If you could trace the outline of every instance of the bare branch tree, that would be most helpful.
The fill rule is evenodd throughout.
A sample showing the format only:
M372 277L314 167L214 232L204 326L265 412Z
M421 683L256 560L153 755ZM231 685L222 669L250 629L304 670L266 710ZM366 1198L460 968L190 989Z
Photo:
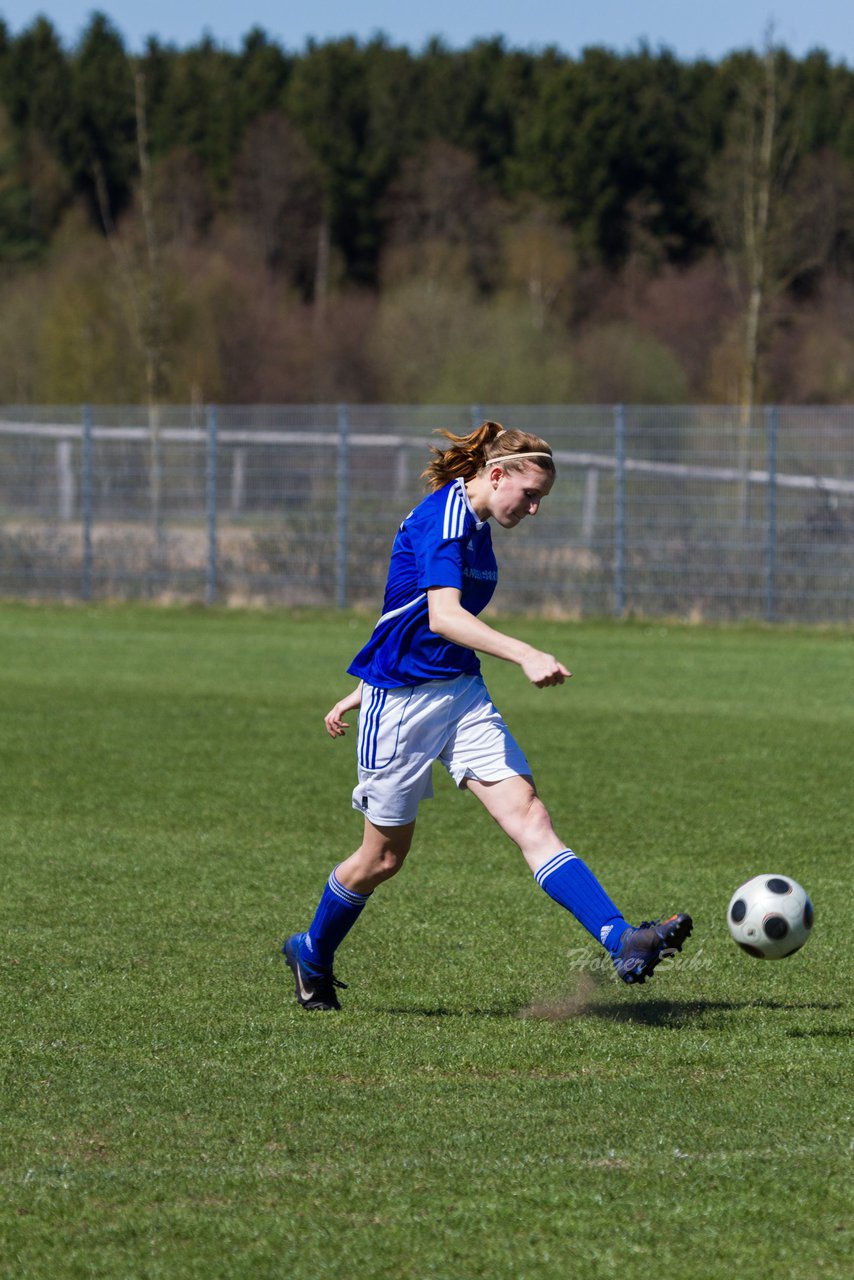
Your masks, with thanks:
M739 305L741 318L737 385L739 409L738 456L742 480L739 490L740 516L746 521L749 487L746 480L750 464L750 437L760 385L761 360L773 319L773 307L797 278L827 262L835 232L816 207L820 197L817 191L811 196L798 181L799 140L797 122L792 116L794 97L782 50L775 45L769 30L761 60L743 77L725 148L709 170L709 210L727 268L727 276Z
M152 521L158 548L163 540L162 515L162 495L163 477L160 404L163 388L164 355L162 286L156 225L153 204L151 170L148 146L144 72L138 67L134 75L137 143L140 174L140 201L146 248L145 292L140 335L144 354L148 401L149 435L150 489Z
M163 324L162 274L160 267L156 226L153 207L151 168L148 148L144 74L139 68L134 75L137 143L140 177L140 205L145 241L145 259L141 269L128 240L119 233L114 222L106 177L100 158L93 159L92 173L102 227L116 264L136 343L143 356L148 405L149 433L149 485L151 516L158 551L162 548L163 538L162 494L163 482L160 401L163 392L165 355Z

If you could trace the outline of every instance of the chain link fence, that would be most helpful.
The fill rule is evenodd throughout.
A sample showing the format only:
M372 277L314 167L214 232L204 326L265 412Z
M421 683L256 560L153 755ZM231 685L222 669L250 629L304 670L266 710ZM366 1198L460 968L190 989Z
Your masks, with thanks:
M393 531L422 493L420 477L436 427L464 433L487 417L534 431L549 440L558 462L558 482L538 516L511 532L493 529L501 570L500 609L566 616L626 615L848 623L854 621L854 408L761 407L747 423L733 407L539 406L334 406L0 408L0 596L36 599L200 601L210 603L379 608Z

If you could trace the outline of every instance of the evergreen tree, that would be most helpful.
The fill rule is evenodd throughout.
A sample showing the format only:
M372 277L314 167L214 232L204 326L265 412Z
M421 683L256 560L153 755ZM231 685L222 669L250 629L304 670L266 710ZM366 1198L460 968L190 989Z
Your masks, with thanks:
M294 65L294 58L286 55L259 27L254 27L244 39L242 49L235 66L234 82L239 99L240 118L244 126L264 115L281 110L283 105L288 82Z
M67 160L76 184L90 199L100 224L106 228L127 205L137 169L136 152L136 127L132 68L120 35L103 14L95 13L72 58L72 102L70 126L66 138Z
M70 185L61 159L67 152L71 78L67 59L51 23L40 17L15 40L10 40L5 24L0 33L0 257L5 261L28 261L39 257L47 246L70 196Z
M51 23L45 17L39 17L15 39L9 39L5 25L0 43L0 98L8 111L11 122L22 133L37 131L52 150L61 151L67 144L68 117L72 99L70 66L68 58Z
M238 153L241 139L241 114L236 83L237 57L219 49L208 37L196 47L180 52L170 59L169 73L157 95L154 109L156 152L182 145L197 157L223 197L229 187L234 162Z

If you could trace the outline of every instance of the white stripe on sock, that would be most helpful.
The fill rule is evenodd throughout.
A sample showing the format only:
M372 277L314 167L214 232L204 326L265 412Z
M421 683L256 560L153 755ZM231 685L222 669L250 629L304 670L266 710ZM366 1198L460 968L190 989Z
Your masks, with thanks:
M576 859L577 855L571 849L567 849L555 855L535 873L535 878L540 887L544 887L544 881L554 872L558 870L568 862Z
M369 895L365 895L349 890L340 883L333 871L330 875L328 882L330 890L343 901L352 906L358 906L362 905L366 902Z

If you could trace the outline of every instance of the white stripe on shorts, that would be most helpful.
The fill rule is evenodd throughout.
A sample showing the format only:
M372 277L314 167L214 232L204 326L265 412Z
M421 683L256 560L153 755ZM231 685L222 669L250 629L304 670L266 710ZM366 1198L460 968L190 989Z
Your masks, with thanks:
M367 686L370 690L370 696L360 729L359 740L359 765L365 769L372 769L376 768L377 746L381 714L387 698L388 690Z
M353 791L353 806L376 826L400 826L415 820L420 803L433 795L432 765L441 762L458 788L464 788L469 778L493 783L514 776L530 776L531 770L527 760L489 696L481 676L468 675L396 689L380 690L366 684L361 712L358 751L358 782ZM557 860L550 859L552 870Z

